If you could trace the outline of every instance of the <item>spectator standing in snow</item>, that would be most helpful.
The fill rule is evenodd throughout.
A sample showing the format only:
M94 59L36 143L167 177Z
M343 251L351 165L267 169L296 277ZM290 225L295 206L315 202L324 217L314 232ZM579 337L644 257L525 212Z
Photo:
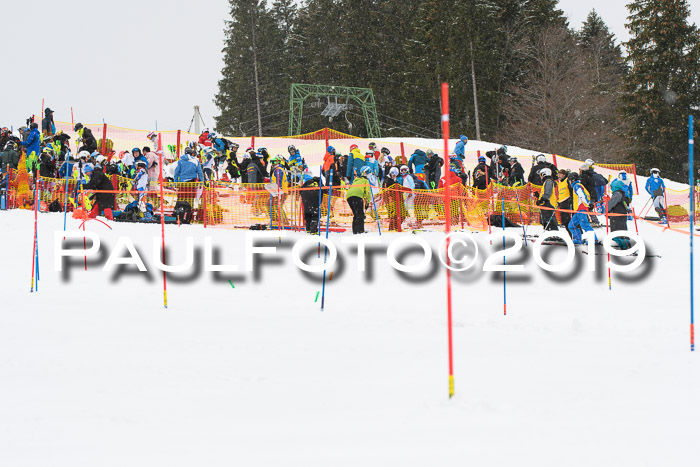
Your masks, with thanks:
M353 178L352 186L347 191L347 201L353 214L353 219L352 224L353 234L359 234L364 233L365 208L371 201L371 193L369 183L367 176L370 172L370 168L366 166L362 166L359 176ZM359 149L356 150L359 154Z

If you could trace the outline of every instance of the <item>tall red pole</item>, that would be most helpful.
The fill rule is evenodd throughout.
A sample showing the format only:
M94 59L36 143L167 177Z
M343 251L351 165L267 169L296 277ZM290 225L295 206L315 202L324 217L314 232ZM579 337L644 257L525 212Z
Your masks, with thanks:
M71 125L73 128L74 124L73 108L71 105Z
M447 304L448 338L449 379L449 398L453 397L454 393L453 354L452 315L451 272L449 268L450 263L449 254L449 238L451 219L451 205L449 177L449 164L448 166L445 178L446 181L444 194L446 233L448 236L446 240L446 264L449 266L446 268L447 276ZM449 101L448 103L449 92L448 83L442 83L442 110L441 114L443 138L444 142L444 153L446 159L448 155L449 123ZM403 143L401 147L403 153Z
M163 169L162 146L162 137L159 132L158 139L159 169L160 200L161 215L160 217L161 221L162 241L162 261L165 266L165 253L164 230L164 221L165 213L164 206L163 183ZM166 273L164 269L163 274L164 309L165 307L167 310L167 290Z
M41 119L43 119L44 114L45 102L44 98L42 98L42 108L41 113L39 117Z
M177 130L176 152L176 155L179 160L180 154L181 134L181 130Z
M556 154L552 154L553 160L554 165L557 166L557 163Z
M329 144L329 129L326 127L325 129L324 127L325 145L326 149L328 148Z

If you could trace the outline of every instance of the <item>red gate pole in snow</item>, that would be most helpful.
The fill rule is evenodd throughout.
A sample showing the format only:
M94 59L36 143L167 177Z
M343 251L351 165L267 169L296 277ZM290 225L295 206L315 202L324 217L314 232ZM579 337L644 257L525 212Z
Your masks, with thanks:
M165 253L164 230L164 219L165 215L164 208L163 183L163 169L162 146L162 138L159 132L158 139L159 169L160 200L161 213L160 217L161 221L162 241L162 262L165 266ZM165 307L167 310L167 291L166 272L164 267L163 274L164 309Z
M444 198L445 212L445 220L446 224L445 231L447 236L446 240L447 288L447 304L448 338L449 381L449 398L453 397L454 393L453 354L452 315L451 276L449 266L450 266L449 249L450 244L449 239L451 219L450 183L445 184ZM441 116L445 158L448 153L449 125L448 83L442 83L442 109ZM450 179L446 175L446 181Z

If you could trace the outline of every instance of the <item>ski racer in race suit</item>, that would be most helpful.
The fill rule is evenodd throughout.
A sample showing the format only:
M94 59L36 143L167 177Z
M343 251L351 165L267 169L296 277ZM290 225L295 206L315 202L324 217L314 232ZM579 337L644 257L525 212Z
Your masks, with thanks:
M569 231L573 234L573 244L582 244L582 238L581 231L588 232L593 230L589 222L587 210L591 204L589 193L581 183L578 174L572 172L569 176L571 183L571 189L573 197L573 206L576 211L573 215L569 225Z

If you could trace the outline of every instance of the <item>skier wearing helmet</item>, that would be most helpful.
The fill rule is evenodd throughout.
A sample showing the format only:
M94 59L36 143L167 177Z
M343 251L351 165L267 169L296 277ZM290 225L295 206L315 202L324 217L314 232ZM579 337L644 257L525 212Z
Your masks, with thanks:
M568 177L571 183L571 191L573 198L573 206L576 211L573 215L568 225L569 231L572 235L574 244L583 244L581 231L586 232L593 231L588 219L587 209L591 203L589 194L583 185L581 184L579 175L575 173L571 173Z
M293 145L288 145L288 151L290 155L288 162L290 169L293 173L293 179L298 183L302 181L301 173L305 171L307 168L305 161L301 156L299 150Z
M439 183L441 176L441 168L444 164L444 161L435 153L431 150L427 150L426 155L430 157L425 167L426 179L426 183L429 189L433 190L438 188Z
M553 172L551 173L556 173L558 170L554 164L547 161L545 154L540 154L536 156L535 161L536 162L531 169L528 178L528 182L533 185L540 186L542 185L542 180L539 173L542 168L547 167Z
M400 180L400 169L396 167L391 167L388 172L383 184L384 190L382 198L387 211L387 216L389 220L389 225L388 229L391 231L399 231L403 221L408 215L403 195L403 186ZM408 167L404 165L403 167Z
M464 135L460 135L460 137L455 146L453 153L457 156L462 159L465 159L465 147L468 141L468 137Z
M558 226L556 218L554 215L554 207L552 203L553 199L556 203L555 194L555 188L553 176L551 169L549 167L545 167L540 170L539 175L543 182L542 194L541 195L537 192L534 193L536 200L536 205L545 208L540 210L540 221L546 230L558 230Z
M359 234L364 233L365 208L371 201L371 193L368 179L366 178L370 171L369 167L363 166L360 170L358 175L353 178L352 186L347 191L347 201L353 213L353 219L352 224L353 234ZM356 145L352 145L356 147L350 151L356 151L359 155L359 150Z
M358 147L355 143L350 146L350 153L349 155L346 176L346 183L351 184L355 177L359 175L361 170L365 165L365 160Z
M665 198L665 185L662 178L660 176L660 171L656 168L652 168L650 171L650 176L647 181L645 188L647 192L651 197L655 209L660 219L659 224L667 224L667 216Z
M478 158L478 163L473 172L473 181L472 186L480 190L485 190L488 184L488 180L487 175L489 171L489 167L486 163L486 157L481 154Z
M525 185L524 169L516 157L512 156L509 159L510 166L509 179L509 186L520 186Z

